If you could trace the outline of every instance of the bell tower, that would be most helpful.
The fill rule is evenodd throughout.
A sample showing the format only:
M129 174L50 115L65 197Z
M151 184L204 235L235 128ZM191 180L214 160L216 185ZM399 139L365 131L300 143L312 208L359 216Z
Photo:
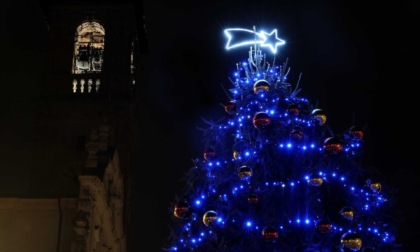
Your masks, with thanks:
M133 173L136 164L138 137L138 115L136 107L136 87L141 84L141 56L145 51L146 40L142 12L141 1L58 1L41 1L48 28L48 50L44 84L41 89L37 103L35 147L28 197L35 198L76 198L75 211L71 218L74 233L60 240L70 243L71 251L132 251L132 210L135 179Z

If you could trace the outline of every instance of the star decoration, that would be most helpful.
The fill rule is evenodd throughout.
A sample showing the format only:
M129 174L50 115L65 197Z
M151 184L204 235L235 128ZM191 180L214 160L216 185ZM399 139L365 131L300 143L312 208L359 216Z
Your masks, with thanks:
M277 33L277 29L274 29L271 33L267 33L263 31L260 34L264 39L261 44L262 47L269 47L274 54L277 52L277 47L285 44L285 41L279 38L278 37Z
M263 47L268 47L275 55L277 51L277 47L285 44L285 41L279 38L277 34L277 29L275 29L269 33L263 31L259 32L252 30L245 29L239 28L231 28L229 29L225 29L224 32L228 40L226 45L226 49L231 49L248 45L260 44L262 48Z

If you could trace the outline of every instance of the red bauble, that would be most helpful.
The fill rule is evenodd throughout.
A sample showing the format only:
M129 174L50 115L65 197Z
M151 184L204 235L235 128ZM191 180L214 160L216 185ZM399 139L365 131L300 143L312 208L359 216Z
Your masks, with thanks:
M302 139L304 134L301 127L294 127L294 128L291 132L291 137L294 139L298 140Z
M288 113L295 115L298 115L300 113L300 109L299 109L298 105L294 104L291 104L287 109Z
M263 238L267 241L274 241L278 239L279 235L279 233L276 228L269 226L267 227L266 227L262 230L262 234Z
M329 221L325 220L321 220L316 223L316 227L317 231L319 231L321 233L326 234L324 233L329 233L332 229L332 225Z
M190 209L188 208L190 207L188 202L186 201L181 201L177 203L174 208L174 212L173 213L175 217L182 219L186 217L189 212Z
M253 123L254 127L258 129L262 129L266 127L270 124L270 118L268 114L264 112L258 112L254 115L253 119Z
M214 160L214 159L216 155L216 150L214 146L208 146L205 150L204 155L204 159L208 161Z
M358 141L362 139L364 135L364 133L362 127L358 126L352 126L350 129L349 133L351 138L352 139Z
M224 106L224 108L225 112L227 112L230 116L233 113L236 107L236 102L233 100L226 102Z
M330 137L326 139L325 139L323 147L325 151L329 154L335 154L340 153L343 149L341 142L338 138L334 137Z
M255 194L250 194L248 197L248 203L249 203L253 204L258 203L259 200L257 195Z

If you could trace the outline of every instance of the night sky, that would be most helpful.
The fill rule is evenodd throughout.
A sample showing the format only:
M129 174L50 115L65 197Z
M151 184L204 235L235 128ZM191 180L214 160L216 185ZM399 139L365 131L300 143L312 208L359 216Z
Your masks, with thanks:
M417 248L418 222L419 181L417 153L418 133L417 125L418 105L414 96L419 82L415 73L419 72L417 34L419 25L420 5L411 0L388 3L382 0L372 5L366 1L255 1L199 1L191 3L183 1L143 0L149 50L145 56L144 81L138 85L138 101L142 125L140 134L142 138L137 185L138 203L134 220L142 232L137 248L152 246L148 251L160 251L169 233L170 205L176 195L184 186L179 179L192 165L191 159L203 155L201 132L196 129L205 125L201 118L217 120L226 115L220 104L228 100L222 87L230 87L229 78L237 63L247 58L248 48L226 51L223 30L232 27L265 29L269 31L277 28L279 37L287 41L278 53L279 60L288 59L291 70L289 81L294 85L302 72L300 96L318 104L326 112L328 123L336 133L342 133L355 123L366 127L366 162L380 170L384 176L384 182L397 188L398 205L404 218L401 226L400 241L407 244L407 248ZM6 7L0 9L3 54L0 72L0 82L2 86L1 145L4 154L2 171L10 178L7 183L11 184L26 167L25 157L29 157L34 119L31 102L37 96L45 61L47 30L40 6L36 0L22 0L18 2L7 0Z

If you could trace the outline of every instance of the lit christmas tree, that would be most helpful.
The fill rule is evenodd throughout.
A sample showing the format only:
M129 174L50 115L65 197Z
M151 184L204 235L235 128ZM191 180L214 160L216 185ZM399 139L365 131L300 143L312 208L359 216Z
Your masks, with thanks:
M390 191L384 186L378 172L373 169L364 168L361 156L365 131L360 125L351 125L346 132L339 134L333 132L328 125L325 112L305 98L299 97L299 79L294 86L287 81L289 69L286 62L277 66L274 59L270 64L263 50L267 49L275 55L278 46L286 43L277 37L277 30L270 33L253 30L237 29L226 29L225 33L228 39L227 49L250 44L248 59L237 65L231 81L232 87L222 108L226 111L226 117L216 122L205 120L206 126L203 130L203 156L194 159L193 165L185 175L185 190L176 199L170 209L175 225L169 238L170 244L165 251L236 252L262 252L357 251L398 251L395 236L396 230ZM239 37L253 36L249 41L234 41Z

